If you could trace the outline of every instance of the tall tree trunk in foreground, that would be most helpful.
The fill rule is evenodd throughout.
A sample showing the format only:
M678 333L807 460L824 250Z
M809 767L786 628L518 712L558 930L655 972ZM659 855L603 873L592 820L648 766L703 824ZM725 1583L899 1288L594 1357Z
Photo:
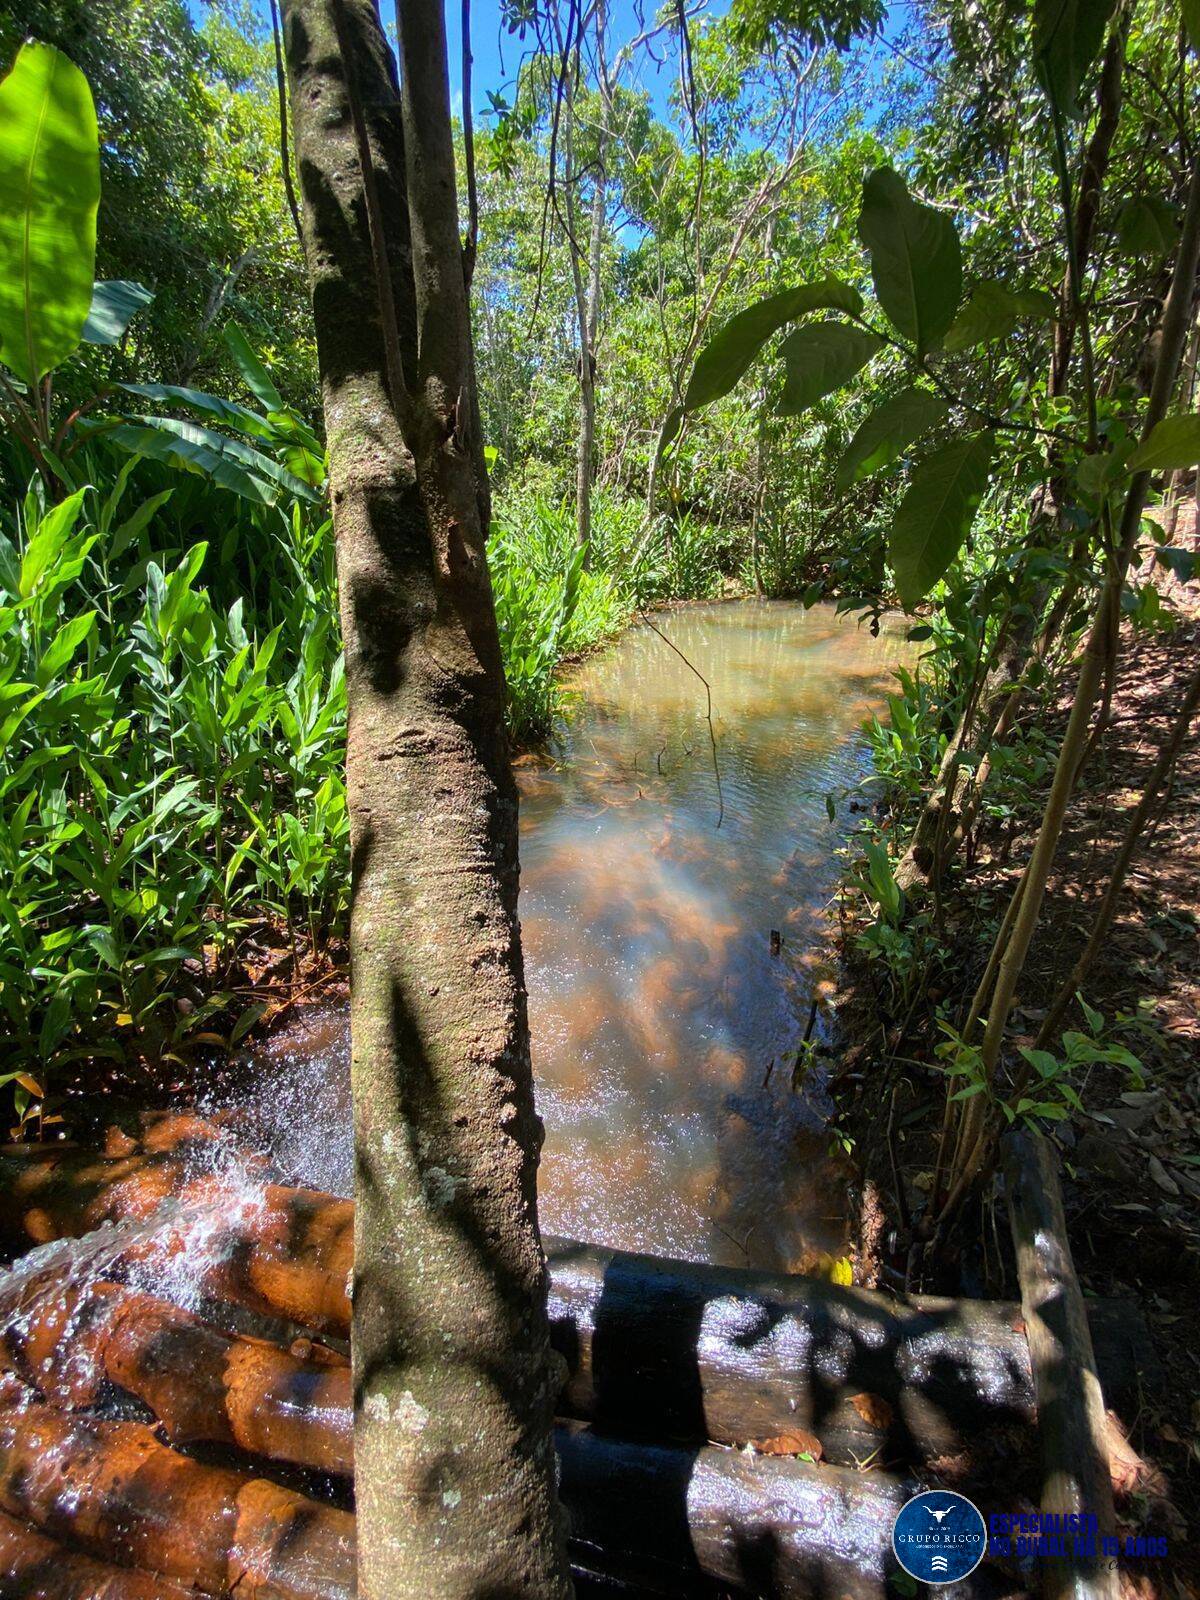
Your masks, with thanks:
M357 1200L353 1297L353 1359L360 1600L570 1594L554 1488L551 1419L558 1378L548 1348L544 1265L536 1223L535 1176L541 1129L534 1112L517 903L517 801L503 725L504 680L484 547L488 516L457 208L442 0L400 0L400 89L374 0L283 0L287 62L328 439L349 706L347 769L353 840L351 1029Z

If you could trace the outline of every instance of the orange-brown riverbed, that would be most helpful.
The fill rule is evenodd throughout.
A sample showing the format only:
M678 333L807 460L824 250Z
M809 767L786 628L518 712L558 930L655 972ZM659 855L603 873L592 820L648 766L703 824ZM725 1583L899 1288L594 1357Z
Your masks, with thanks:
M549 1232L690 1259L798 1270L843 1253L845 1232L844 1175L829 1158L820 1075L793 1094L792 1067L819 976L817 918L837 879L836 851L855 821L850 805L868 769L859 728L891 684L891 667L908 649L894 632L878 636L824 607L738 602L689 607L655 617L655 622L710 684L721 792L714 769L703 683L651 629L642 625L571 672L571 713L548 759L522 762L522 918L538 1102L548 1130L540 1181L541 1224ZM314 1015L263 1053L251 1110L258 1134L296 1177L345 1194L351 1173L344 1013Z

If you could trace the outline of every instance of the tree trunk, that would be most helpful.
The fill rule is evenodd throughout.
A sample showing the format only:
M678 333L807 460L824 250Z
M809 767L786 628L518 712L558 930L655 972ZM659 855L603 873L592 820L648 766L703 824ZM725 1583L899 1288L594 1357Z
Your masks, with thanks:
M578 544L586 551L590 545L596 423L596 350L606 189L605 176L602 168L594 180L588 256L588 278L586 295L581 304L580 355L580 425L577 456L576 487Z
M360 1600L491 1594L559 1597L570 1592L555 1496L551 1417L560 1375L550 1356L545 1308L546 1276L536 1222L535 1175L542 1130L534 1112L524 982L517 916L517 800L503 724L504 678L484 548L489 514L458 219L442 0L400 0L400 90L374 0L284 0L286 48L329 451L348 699L347 780L352 829L351 1025L356 1167L353 1345Z
M580 390L580 415L576 465L576 518L577 542L586 554L590 545L596 421L596 347L598 331L604 225L607 199L607 154L611 97L605 57L606 12L603 0L598 0L595 12L596 70L599 84L603 125L599 133L599 151L593 179L588 242L585 256L578 235L578 210L574 198L581 173L575 159L575 82L581 57L582 37L576 37L572 63L564 75L565 116L563 138L566 163L564 191L567 231L578 327L578 374Z

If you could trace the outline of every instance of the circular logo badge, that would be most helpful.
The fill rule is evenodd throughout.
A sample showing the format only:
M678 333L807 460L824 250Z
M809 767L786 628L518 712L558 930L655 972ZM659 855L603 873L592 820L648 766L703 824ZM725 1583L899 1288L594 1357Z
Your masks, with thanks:
M954 1583L968 1575L981 1561L986 1549L986 1530L983 1517L974 1504L962 1495L951 1491L926 1491L909 1500L897 1515L892 1534L893 1549L902 1568L914 1578L931 1585Z

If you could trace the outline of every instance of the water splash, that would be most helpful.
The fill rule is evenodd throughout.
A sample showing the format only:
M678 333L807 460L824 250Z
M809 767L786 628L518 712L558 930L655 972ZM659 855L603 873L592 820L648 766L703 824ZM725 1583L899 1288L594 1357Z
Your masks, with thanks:
M111 1281L192 1312L208 1309L207 1289L253 1229L265 1206L269 1171L261 1158L229 1129L216 1128L206 1139L189 1141L161 1158L174 1169L173 1189L145 1213L103 1223L80 1238L55 1239L34 1247L8 1268L0 1268L0 1340L9 1354L8 1366L25 1367L35 1327L50 1322L57 1329L46 1354L27 1375L37 1386L77 1400L92 1400L101 1375L94 1367L95 1338L82 1335L98 1332L109 1311L89 1294L94 1286ZM22 1404L22 1393L14 1390L7 1398Z

